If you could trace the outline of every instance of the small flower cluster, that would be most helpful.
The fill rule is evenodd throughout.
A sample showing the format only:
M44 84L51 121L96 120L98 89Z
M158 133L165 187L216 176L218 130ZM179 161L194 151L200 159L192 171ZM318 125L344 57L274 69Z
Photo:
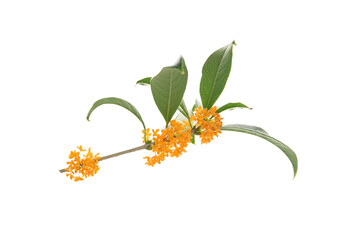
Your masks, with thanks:
M214 136L218 137L218 136L221 132L220 128L222 127L222 119L217 111L217 107L215 106L209 109L202 109L200 105L195 111L194 115L190 116L190 120L195 122L195 127L199 129L200 133L201 143L210 143L214 138Z
M95 155L91 152L91 148L89 148L86 154L83 154L83 158L79 157L81 152L86 152L86 149L84 149L80 146L76 148L80 151L71 151L69 155L69 159L72 161L67 162L68 166L66 169L67 171L66 176L70 177L70 179L75 181L75 182L79 181L84 180L84 176L86 178L90 176L94 176L94 174L96 174L99 169L98 162L100 158L98 153L94 156Z
M143 143L152 143L152 149L153 155L150 157L143 157L147 160L146 164L153 167L156 163L160 164L167 157L179 157L182 153L186 152L186 148L191 141L192 137L192 134L196 134L200 135L201 143L209 143L216 136L221 133L220 127L222 126L222 119L218 113L216 113L217 108L213 107L209 110L200 107L195 110L195 114L190 117L190 121L194 122L193 130L187 121L179 122L175 120L170 120L170 127L160 131L159 129L154 130L154 128L150 134L150 128L145 131L143 130L146 140L144 139ZM152 139L150 139L152 135Z
M173 157L178 157L184 152L186 152L185 148L187 147L192 137L191 134L191 129L187 121L179 122L175 120L170 120L170 127L167 128L159 133L159 129L152 130L152 144L153 142L152 149L154 155L150 157L143 157L147 160L146 164L150 166L154 166L155 162L159 164L168 156ZM150 129L147 129L146 134L147 139L151 136Z

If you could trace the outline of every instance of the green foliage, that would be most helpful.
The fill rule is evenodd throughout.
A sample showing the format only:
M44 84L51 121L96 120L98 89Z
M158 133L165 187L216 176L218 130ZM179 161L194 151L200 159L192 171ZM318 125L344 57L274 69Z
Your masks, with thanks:
M89 121L90 116L95 109L100 106L104 104L114 104L122 107L126 109L132 113L139 119L142 124L144 128L145 131L146 129L145 124L140 114L136 108L133 105L127 101L122 99L113 97L108 97L110 98L104 98L99 100L95 102L89 111L87 115L87 120Z
M252 109L247 106L243 104L238 102L239 103L230 103L226 104L223 106L217 109L217 113L218 113L222 112L226 110L230 110L234 108L245 108Z
M202 69L202 76L200 84L200 94L202 102L203 107L209 109L212 107L221 94L225 86L230 73L232 61L232 52L233 46L236 42L233 42L228 45L219 49L210 55L206 61Z
M192 112L194 112L196 108L199 108L197 107L201 106L201 104L197 98L192 108Z
M136 82L136 84L142 85L145 86L150 85L150 82L152 78L150 77L146 77L148 78L144 78Z
M294 177L295 177L297 172L298 166L297 156L296 156L295 152L286 145L274 138L269 136L266 132L266 131L258 127L251 126L247 125L238 124L235 124L231 125L227 125L222 127L221 130L229 131L233 131L245 133L257 136L266 140L278 147L279 149L285 153L285 154L289 159L292 165L294 173Z
M184 59L181 57L177 63L173 66L168 67L164 67L159 74L152 78L150 85L153 97L157 106L159 110L163 116L166 122L166 127L181 103L186 88L187 82L188 74Z
M190 116L187 108L183 99L180 104L178 109L183 116L186 117L189 122L190 126L191 126Z
M195 144L195 135L193 134L191 134L192 137L190 141L191 141L192 144Z

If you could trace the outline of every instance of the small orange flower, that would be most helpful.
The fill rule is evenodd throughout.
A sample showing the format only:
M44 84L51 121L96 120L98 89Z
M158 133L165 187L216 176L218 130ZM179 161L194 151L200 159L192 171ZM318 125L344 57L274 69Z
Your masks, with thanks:
M207 108L203 109L202 109L200 105L195 111L194 115L190 116L190 120L195 122L195 127L196 129L197 127L200 132L201 143L207 143L211 142L214 138L214 136L218 137L218 136L221 132L220 128L222 127L222 119L218 113L216 112L218 107L214 106L208 110Z
M146 134L144 129L143 131L142 129L142 133L144 134L143 139L143 143L144 143L149 140L151 136L150 130L148 127L146 130Z
M75 182L84 180L84 176L86 178L90 176L94 176L94 174L96 174L99 169L98 162L100 160L99 153L95 155L91 152L91 148L89 148L87 153L83 154L83 158L80 158L80 152L86 152L86 149L83 149L81 145L77 147L79 151L70 151L69 158L71 161L67 162L68 166L66 175L67 176L72 180L76 181Z
M82 145L81 145L77 147L79 150L80 151L86 151L86 149L84 149L83 150Z
M187 147L192 137L191 134L191 129L188 122L184 121L183 122L179 122L175 120L170 120L170 127L167 128L159 133L159 129L152 130L152 151L154 155L150 157L143 157L147 160L146 164L153 167L156 163L160 164L167 156L174 157L178 157L184 152L186 152L185 148Z

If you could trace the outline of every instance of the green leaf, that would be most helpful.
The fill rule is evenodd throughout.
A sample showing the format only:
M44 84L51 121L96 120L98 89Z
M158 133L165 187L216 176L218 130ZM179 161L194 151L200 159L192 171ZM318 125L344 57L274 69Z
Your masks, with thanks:
M112 97L108 97L110 98L104 98L99 100L95 102L89 111L87 115L87 119L89 122L89 118L93 111L98 107L104 104L113 104L118 105L128 110L132 113L139 119L143 126L145 131L146 131L146 128L144 123L140 114L134 106L130 103L125 100L118 98Z
M214 104L221 94L225 86L230 73L232 61L232 49L236 42L232 42L232 43L224 47L219 49L210 55L206 61L202 69L202 76L200 86L200 94L202 102L203 108L210 109Z
M228 125L221 127L221 130L230 131L234 131L241 132L257 136L262 138L268 141L278 147L282 151L285 153L285 154L289 159L292 165L294 173L294 177L295 177L297 172L298 166L298 161L295 152L286 145L274 138L269 136L263 129L253 126L238 124L234 124L232 125Z
M201 104L197 98L195 102L195 103L192 108L192 112L196 111L194 110L197 109L200 105L201 107Z
M178 109L182 114L183 115L190 121L190 118L189 113L185 104L184 100L182 100L180 104Z
M223 111L235 108L247 108L251 110L252 109L247 106L243 104L238 102L239 103L230 103L226 104L218 109L217 108L217 113L219 113Z
M151 77L147 77L147 78L142 79L136 82L136 84L137 84L141 85L146 86L150 85L150 82L152 78Z
M192 138L190 140L192 144L195 144L195 135L193 134L191 134Z
M166 122L166 128L168 124L181 103L185 90L187 82L188 74L184 59L181 57L177 63L173 66L163 68L160 73L151 79L151 88L153 97L157 106L159 110L163 116Z

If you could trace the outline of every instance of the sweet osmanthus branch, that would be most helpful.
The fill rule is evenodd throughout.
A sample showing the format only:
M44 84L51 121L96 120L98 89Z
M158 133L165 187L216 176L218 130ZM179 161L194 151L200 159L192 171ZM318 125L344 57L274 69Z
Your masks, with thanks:
M266 131L261 128L253 126L241 124L223 125L219 113L227 110L238 109L253 109L239 102L230 102L218 108L215 105L223 91L229 77L232 65L233 46L237 45L233 42L213 52L207 59L203 65L199 91L201 99L201 102L196 101L192 108L188 109L183 98L186 89L188 78L188 73L184 58L180 57L176 64L171 66L165 67L156 75L152 77L146 77L136 82L140 85L150 86L151 92L156 105L158 109L165 121L165 130L156 129L150 134L138 110L129 102L123 99L114 97L103 98L96 101L90 109L87 115L87 121L95 109L105 104L110 104L119 106L131 112L140 122L144 130L144 144L140 146L99 158L98 155L93 156L89 149L88 153L81 159L79 155L83 150L81 146L77 149L81 152L71 151L69 158L74 160L68 162L69 167L59 170L61 173L68 172L66 175L75 181L83 180L83 177L93 176L99 168L97 162L129 153L145 149L152 150L152 157L144 157L147 161L147 165L152 166L156 163L159 163L169 156L178 156L185 152L185 148L189 142L195 144L195 136L201 137L201 143L208 143L222 131L230 131L244 133L259 137L271 143L280 149L288 158L292 165L295 177L298 167L298 161L295 152L282 142L268 135ZM180 113L173 119L174 114L178 111Z

